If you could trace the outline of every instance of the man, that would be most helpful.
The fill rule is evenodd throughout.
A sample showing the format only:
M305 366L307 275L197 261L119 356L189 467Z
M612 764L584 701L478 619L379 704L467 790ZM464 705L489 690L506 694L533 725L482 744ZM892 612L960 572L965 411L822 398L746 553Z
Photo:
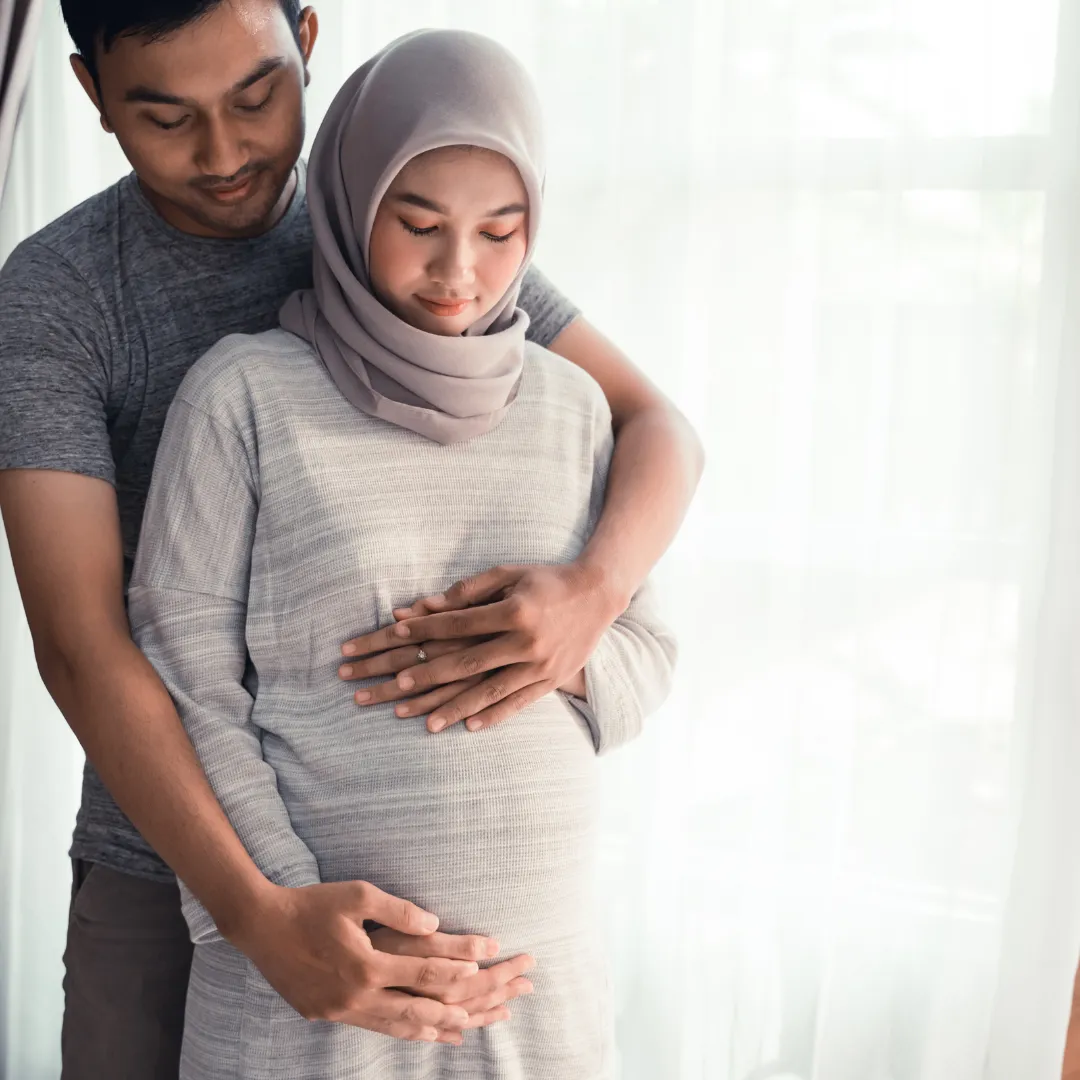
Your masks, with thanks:
M350 1023L403 1038L459 1042L462 1029L499 1021L507 1001L528 989L526 956L479 971L475 961L495 956L497 942L433 933L437 918L359 881L285 890L262 877L214 799L166 690L129 637L124 597L158 439L170 400L187 369L209 345L229 332L255 332L273 325L284 296L309 282L310 237L299 157L304 135L303 98L319 21L294 0L63 0L64 15L76 46L73 70L132 165L134 173L21 244L0 274L0 505L44 683L87 751L88 765L73 845L74 885L65 978L64 1078L176 1077L190 949L173 873L201 899L223 932L303 1016ZM497 723L575 675L673 536L701 471L700 446L682 418L540 275L532 275L521 302L533 319L533 337L592 373L611 403L618 438L603 518L580 560L566 567L500 567L398 614L402 622L346 645L342 679L397 674L374 692L383 699L416 695L437 722ZM431 642L431 663L415 668L418 646Z

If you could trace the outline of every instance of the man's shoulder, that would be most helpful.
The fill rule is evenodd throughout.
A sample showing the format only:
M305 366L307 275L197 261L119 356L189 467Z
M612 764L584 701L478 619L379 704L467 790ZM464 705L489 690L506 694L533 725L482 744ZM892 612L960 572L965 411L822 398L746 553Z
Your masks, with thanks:
M127 182L127 177L92 196L23 240L11 253L0 269L0 288L25 288L58 279L69 285L77 281L89 286L101 273L102 264L115 259L118 247L118 227Z

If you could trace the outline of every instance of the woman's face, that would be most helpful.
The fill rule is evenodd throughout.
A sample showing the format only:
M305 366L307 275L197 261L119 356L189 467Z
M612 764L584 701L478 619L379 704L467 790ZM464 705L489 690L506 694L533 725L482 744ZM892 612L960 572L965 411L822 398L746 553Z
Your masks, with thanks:
M395 178L378 208L370 237L369 260L372 285L382 303L409 324L428 332L449 336L460 335L497 304L515 277L527 252L528 196L516 167L503 155L479 148L447 147L422 154L410 161Z

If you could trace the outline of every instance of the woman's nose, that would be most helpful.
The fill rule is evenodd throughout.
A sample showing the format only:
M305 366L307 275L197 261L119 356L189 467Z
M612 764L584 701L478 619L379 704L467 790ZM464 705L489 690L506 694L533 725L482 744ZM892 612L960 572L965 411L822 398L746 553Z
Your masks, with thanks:
M467 238L448 241L430 266L429 272L434 280L448 287L461 287L471 284L475 279L475 254Z

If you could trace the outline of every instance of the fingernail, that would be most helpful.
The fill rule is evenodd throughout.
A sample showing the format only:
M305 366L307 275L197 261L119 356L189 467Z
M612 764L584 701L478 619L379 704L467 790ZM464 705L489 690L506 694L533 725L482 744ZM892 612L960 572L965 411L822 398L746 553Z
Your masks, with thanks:
M486 947L486 953L489 958L497 956L500 950L500 946L498 941L494 939L488 939Z
M350 677L353 673L353 669L350 665L346 665L339 668L339 675L344 678Z
M403 704L399 705L395 708L395 713L400 717L404 717L408 715L409 710L408 706Z
M476 718L472 718L467 721L466 725L469 730L474 732L481 729L483 726L483 722Z
M403 637L407 637L410 635L411 631L407 624L403 623L398 623L393 627L393 632L396 636Z
M522 994L529 994L533 993L535 988L531 982L526 982L522 987Z
M411 690L415 685L415 680L410 676L405 675L398 678L398 683L399 687L404 690Z
M437 930L439 923L438 917L432 914L424 914L420 920L421 930L432 931Z
M342 654L349 656L354 655L356 651L356 646L349 644L347 644L342 647Z
M355 700L359 703L367 702L372 696L370 692L362 690L355 693Z
M433 733L441 732L446 726L446 721L440 718L441 719L433 719L429 725L429 730Z

